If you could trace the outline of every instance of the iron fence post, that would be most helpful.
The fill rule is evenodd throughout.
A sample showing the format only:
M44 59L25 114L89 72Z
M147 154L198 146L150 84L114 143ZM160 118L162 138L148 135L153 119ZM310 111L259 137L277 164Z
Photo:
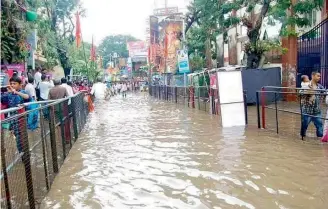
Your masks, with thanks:
M205 99L203 100L204 101L204 106L205 106L205 112L207 111L206 108L207 105L206 105L206 102ZM205 96L206 96L206 93L205 93ZM208 98L208 99L210 99ZM204 98L205 98L205 97Z
M213 114L213 106L212 102L213 104L212 92L210 88L208 96L209 98L209 106L210 114Z
M18 129L19 127L18 136L18 142L20 139L21 146L23 154L22 157L22 161L24 165L26 182L28 197L29 206L31 209L35 209L34 189L33 185L32 170L31 171L30 154L29 145L27 129L27 124L26 115L22 115L22 116L18 118ZM18 111L19 114L24 114L25 110L23 108Z
M262 114L262 128L266 129L264 128L266 128L265 123L265 98L264 91L264 87L262 87L261 92L261 98Z
M165 94L166 92L165 100L168 100L168 87L169 86L165 85Z
M184 87L183 100L183 102L184 106L186 102L185 103L186 97L186 87Z
M278 116L277 101L277 94L275 91L275 105L276 113L275 111L276 117L276 131L278 135L279 133L279 127Z
M259 97L259 93L257 90L256 95L256 99L257 113L257 118L258 128L260 129L261 128L260 113L260 104Z
M192 92L192 108L195 108L195 88L193 87L191 87L192 89L191 88Z
M59 108L58 107L59 112L58 110L60 124L61 136L62 140L63 152L63 159L67 158L66 157L66 141L65 132L64 125L63 114L61 110L63 109L62 103L58 103L60 104L57 104Z
M48 170L47 166L46 149L46 142L45 137L46 139L45 135L46 136L44 124L44 118L42 116L41 110L39 113L40 117L40 124L41 134L42 150L44 166L45 175L46 187L48 191L50 187L49 186Z
M215 113L214 102L214 93L211 87L210 90L210 102L211 114L214 114Z
M1 129L1 145L0 143L1 149L1 163L3 175L4 181L5 192L6 198L6 205L8 209L10 209L12 208L11 203L11 198L9 186L8 179L7 169L6 163L6 159L5 155L6 151L4 143L5 143L4 136L4 132L2 126Z
M247 126L248 122L248 114L247 99L247 95L245 90L244 92L244 102L245 116L245 123Z
M84 103L83 107L83 127L87 121L87 116L89 109L89 103L85 103L82 102L83 105ZM89 95L88 95L88 96L92 97Z
M78 129L77 125L76 110L76 100L77 96L76 96L72 98L71 103L71 108L73 120L73 124L74 134L75 142L78 138Z
M49 109L49 120L50 138L51 147L52 157L53 167L54 173L58 173L58 164L57 153L56 138L55 117L54 106L50 106Z
M69 138L70 150L72 147L72 137L70 129L71 125L70 114L71 104L72 103L68 104L70 100L66 100L64 104L65 106L65 108L67 108L65 112L66 112L66 116L65 129L65 134L67 133L68 136L67 137Z
M304 140L304 135L303 137L302 131L303 117L303 113L302 102L301 98L302 99L301 95L299 93L299 103L300 107L301 119L301 139Z
M197 94L198 100L198 108L200 111L200 90L198 86L197 90L198 88L197 92L198 96Z
M178 88L179 87L175 86L175 103L178 103Z

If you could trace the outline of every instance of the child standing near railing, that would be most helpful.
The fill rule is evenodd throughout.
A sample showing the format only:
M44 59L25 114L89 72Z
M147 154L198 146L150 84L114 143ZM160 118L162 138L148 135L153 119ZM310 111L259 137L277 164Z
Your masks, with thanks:
M310 89L310 86L309 88L310 84L310 81L308 76L306 75L302 75L301 78L302 81L301 84L302 89Z
M6 103L8 104L8 108L16 107L19 105L30 101L30 97L28 93L24 90L22 88L22 81L19 77L15 76L15 77L10 78L9 82L10 84L11 85L7 86L8 90L8 92L1 95L1 102Z
M9 91L1 95L1 102L7 104L9 109L10 108L16 107L26 102L30 102L30 97L26 91L22 89L22 79L17 76L13 76L15 77L10 78L9 83L11 84L7 87ZM20 136L21 132L20 127L23 127L22 123L26 122L19 119L14 119L10 122L9 128L12 132L13 134L12 136L16 139L16 143L18 151L22 153L23 147ZM16 110L14 114L18 114Z

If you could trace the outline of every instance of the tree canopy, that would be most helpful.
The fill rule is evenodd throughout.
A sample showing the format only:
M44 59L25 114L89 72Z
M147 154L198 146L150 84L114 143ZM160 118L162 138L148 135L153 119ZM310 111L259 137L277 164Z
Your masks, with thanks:
M214 37L218 34L223 34L226 42L226 34L228 29L233 25L240 24L247 28L247 34L251 51L247 51L248 56L254 56L257 58L262 55L263 49L263 44L257 44L261 42L260 37L261 29L264 18L268 18L271 24L278 22L282 23L281 34L287 36L296 35L295 26L302 27L311 25L307 15L313 12L311 11L321 9L324 0L297 1L294 5L291 0L236 0L232 1L216 0L195 0L189 5L186 17L186 24L185 31L187 34L187 44L191 51L197 49L200 53L200 55L204 55L208 60L212 56L205 55L211 51L212 55L216 51L206 50L206 40L213 42L217 41ZM246 13L241 16L237 16L235 12L242 9L245 8ZM255 61L249 60L247 65L251 66L251 62ZM294 11L288 16L288 11L292 11ZM256 47L260 47L259 51Z
M59 63L65 69L70 69L75 61L70 57L69 53L70 48L74 45L75 36L74 32L75 28L74 16L78 10L83 15L84 11L79 0L27 0L25 1L5 1L1 1L2 16L1 23L1 39L2 43L1 48L2 53L1 54L2 62L14 63L17 62L23 62L27 59L28 51L26 40L28 34L30 33L31 29L37 29L38 43L38 50L42 51L47 60L47 66L51 68ZM33 22L27 22L24 16L24 12L20 7L33 11L38 12L38 18Z
M103 60L103 66L107 66L106 65L110 60L113 55L113 53L117 53L119 57L127 58L129 56L126 43L130 41L137 41L138 39L130 35L111 35L104 38L98 47L98 51L101 56L102 56Z

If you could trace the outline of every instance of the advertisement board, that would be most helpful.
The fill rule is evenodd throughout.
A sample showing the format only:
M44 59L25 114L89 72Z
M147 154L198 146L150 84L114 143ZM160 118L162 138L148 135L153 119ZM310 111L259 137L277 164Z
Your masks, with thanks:
M127 42L127 46L129 53L129 57L142 56L147 57L148 53L148 49L145 42L143 41L136 41L134 42Z
M12 77L15 70L16 72L17 70L18 76L21 76L23 71L24 73L25 71L25 65L23 64L10 64L8 65L4 65L6 66L8 70L7 73L10 76L8 77Z
M188 73L190 72L189 63L188 54L187 50L179 50L177 51L178 61L179 73Z
M162 31L161 31L163 39L163 45L164 53L166 57L166 73L171 73L175 74L177 69L178 69L177 64L177 51L181 49L181 46L180 37L182 33L182 22L178 21L179 22L173 21L169 21L171 22L167 22ZM165 70L161 70L162 72Z

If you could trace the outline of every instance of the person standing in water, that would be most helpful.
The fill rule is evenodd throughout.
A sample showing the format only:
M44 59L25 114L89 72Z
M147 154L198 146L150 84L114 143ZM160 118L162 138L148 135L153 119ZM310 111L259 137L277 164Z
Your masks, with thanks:
M90 94L91 92L91 95L94 95L96 100L101 100L106 99L106 98L108 95L107 87L106 84L103 83L101 78L97 78L97 82L93 84Z
M308 89L304 90L304 95L301 96L301 106L302 110L301 129L300 135L305 138L307 129L312 120L316 128L316 131L317 137L323 137L323 127L321 110L320 103L320 94L324 91L324 87L320 84L319 84L321 77L321 73L317 71L313 71L315 72L312 72L312 79L309 84Z
M123 83L121 89L122 94L123 98L126 98L127 88L127 84L125 83Z

